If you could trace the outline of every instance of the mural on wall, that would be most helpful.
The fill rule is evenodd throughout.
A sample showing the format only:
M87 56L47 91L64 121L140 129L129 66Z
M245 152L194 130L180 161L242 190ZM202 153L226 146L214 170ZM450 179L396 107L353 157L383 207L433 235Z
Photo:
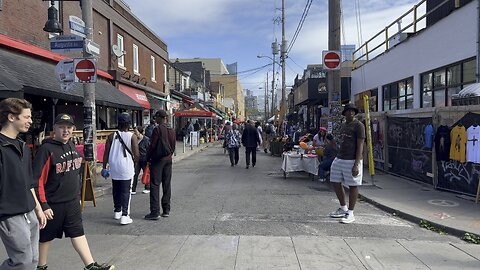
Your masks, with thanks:
M384 129L384 121L385 120L374 117L371 123L372 145L372 150L374 162L374 166L376 169L385 170L384 165L385 161L384 160L384 145L383 141Z
M430 184L433 184L432 162L433 132L432 117L422 118L387 117L387 135L389 162L389 171L393 173Z
M461 163L455 160L451 160L447 161L442 161L438 162L438 183L437 187L440 188L454 191L475 196L477 191L477 187L479 183L480 171L480 164L471 163L469 162L465 163Z
M476 194L480 176L480 164L472 162L462 162L455 160L442 160L437 162L438 180L437 188L444 189L470 195L475 196ZM453 127L460 125L467 129L472 126L476 126L480 125L480 114L469 112L451 126Z

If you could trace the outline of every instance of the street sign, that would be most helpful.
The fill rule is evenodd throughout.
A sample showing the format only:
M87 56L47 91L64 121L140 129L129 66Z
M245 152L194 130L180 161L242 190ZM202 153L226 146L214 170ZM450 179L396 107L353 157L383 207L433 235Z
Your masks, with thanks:
M69 91L73 89L74 85L75 76L74 73L74 61L70 59L68 60L62 60L56 65L55 69L55 73L57 80L61 83L60 85L62 90L65 91Z
M60 35L54 37L50 39L50 47L52 52L79 52L83 51L84 42L82 37L70 35Z
M99 56L100 54L100 45L92 41L87 39L85 43L85 51L90 54L95 56Z
M81 37L85 38L86 36L85 22L81 19L75 16L71 15L70 17L69 15L69 23L70 33Z
M322 56L323 62L323 68L329 70L336 70L340 69L341 65L341 61L340 52L338 51L323 51L323 58Z
M74 59L75 81L75 82L90 83L95 83L97 79L97 76L96 63L95 59L90 59L86 58L88 59Z

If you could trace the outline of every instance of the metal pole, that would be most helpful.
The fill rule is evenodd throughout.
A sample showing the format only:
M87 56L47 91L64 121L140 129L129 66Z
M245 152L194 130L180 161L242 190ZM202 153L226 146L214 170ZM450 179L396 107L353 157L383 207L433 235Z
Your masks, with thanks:
M330 120L332 123L332 132L334 135L338 135L338 133L341 121L341 117L340 113L341 109L341 83L340 70L331 70L327 72L327 83L328 99L331 113ZM329 50L340 51L340 14L341 16L340 0L329 0Z
M478 30L477 35L477 53L476 62L477 66L476 73L476 82L479 83L480 83L480 0L478 0L477 13L478 11L477 20L477 26ZM479 185L480 187L480 184Z
M286 104L285 105L286 99L285 68L286 54L287 46L285 38L285 0L282 0L282 40L281 53L282 75L282 93L280 110L281 114L280 118L282 122L286 119L284 119L285 108ZM283 131L283 123L279 123L279 132Z
M95 163L96 159L96 117L95 94L95 83L83 83L84 105L83 111L84 113L84 126L83 130L84 144L84 151L85 161ZM82 18L85 23L86 33L86 40L93 40L93 23L92 0L81 0ZM84 48L83 55L86 59L92 57ZM95 168L95 166L90 166L91 168ZM92 174L92 178L96 175Z

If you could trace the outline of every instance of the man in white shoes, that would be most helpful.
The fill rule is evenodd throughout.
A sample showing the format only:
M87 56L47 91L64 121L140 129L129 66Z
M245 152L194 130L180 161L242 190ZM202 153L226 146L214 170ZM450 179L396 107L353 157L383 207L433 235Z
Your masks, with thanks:
M355 221L353 212L358 196L358 186L362 185L363 162L362 164L363 148L365 137L365 126L354 117L358 113L358 109L352 104L346 104L341 114L346 117L346 122L341 124L340 135L340 148L336 157L333 162L331 168L330 181L334 187L336 195L340 203L340 208L329 214L333 218L341 218L340 223L351 223ZM344 189L342 185L349 186L349 204L347 209Z
M138 141L136 136L132 132L128 131L131 123L131 118L129 114L125 112L119 115L118 120L118 131L112 133L108 136L105 149L102 174L104 177L110 174L112 179L112 192L114 204L114 218L120 220L120 224L123 225L131 224L132 220L130 217L130 205L132 181L135 173L135 165L138 161L139 157ZM110 171L105 173L108 164L110 167Z

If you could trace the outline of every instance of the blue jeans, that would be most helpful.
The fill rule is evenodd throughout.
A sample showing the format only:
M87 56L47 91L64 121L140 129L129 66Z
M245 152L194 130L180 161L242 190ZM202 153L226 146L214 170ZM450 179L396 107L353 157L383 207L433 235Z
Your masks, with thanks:
M319 177L321 178L325 178L325 173L326 171L330 171L330 168L333 162L333 160L329 160L325 158L325 160L324 158L319 166Z

